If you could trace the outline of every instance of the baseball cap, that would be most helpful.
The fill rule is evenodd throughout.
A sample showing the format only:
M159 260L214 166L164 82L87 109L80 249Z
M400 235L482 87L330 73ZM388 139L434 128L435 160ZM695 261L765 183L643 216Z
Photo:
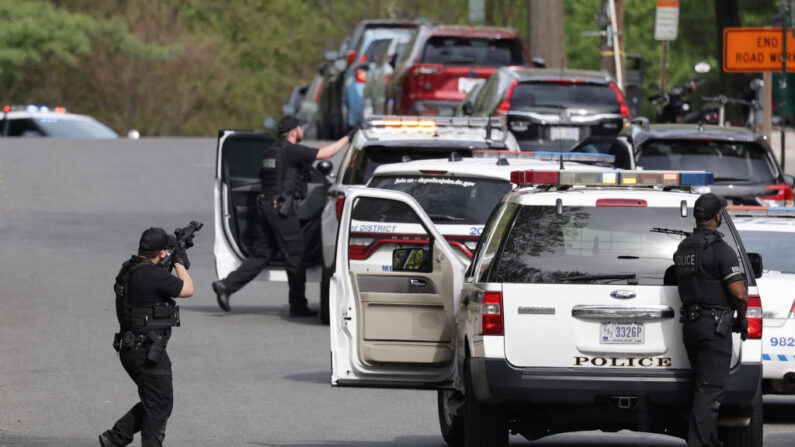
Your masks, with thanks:
M166 249L168 246L168 234L161 227L151 227L142 233L139 244L139 249L149 251L154 251Z
M727 201L723 198L713 193L708 193L700 196L696 201L694 207L694 214L697 219L702 220L709 220L716 216L719 210L727 205Z
M293 115L286 115L279 121L277 129L279 134L285 134L299 126L300 126L300 121Z

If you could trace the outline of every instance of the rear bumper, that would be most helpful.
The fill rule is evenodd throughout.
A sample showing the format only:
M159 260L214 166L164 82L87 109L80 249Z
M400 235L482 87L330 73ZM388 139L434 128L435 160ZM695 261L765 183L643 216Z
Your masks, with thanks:
M633 397L653 406L674 406L689 402L692 397L691 375L689 371L629 371L586 368L581 369L561 368L516 368L502 359L472 358L470 364L476 398L481 401L493 403L588 405L609 403L619 397ZM728 388L723 403L733 405L750 403L760 382L762 371L762 363L745 363L731 371Z

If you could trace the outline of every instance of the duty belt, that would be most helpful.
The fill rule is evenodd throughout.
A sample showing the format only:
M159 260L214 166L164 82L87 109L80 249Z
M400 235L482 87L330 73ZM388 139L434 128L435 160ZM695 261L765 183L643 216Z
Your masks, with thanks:
M732 312L728 308L708 306L699 303L688 306L683 306L680 310L680 322L691 321L697 320L703 316L709 316L718 319L727 313Z
M284 201L280 194L275 195L260 193L257 197L257 203L263 205L265 204L270 205L274 208L278 208Z

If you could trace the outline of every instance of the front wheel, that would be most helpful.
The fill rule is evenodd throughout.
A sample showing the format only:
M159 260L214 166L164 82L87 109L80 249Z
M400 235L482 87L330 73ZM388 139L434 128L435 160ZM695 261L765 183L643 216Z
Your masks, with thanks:
M319 318L322 323L328 325L330 321L329 296L330 285L331 269L327 268L321 259L321 279L319 287L320 287L320 301Z
M719 428L719 438L723 443L723 447L762 447L763 443L763 412L762 387L760 382L750 408L748 410L750 421L749 425L745 427L723 427Z
M478 402L475 396L471 373L467 362L465 369L465 393L464 416L464 447L506 447L508 443L508 434L507 419L501 407Z
M460 414L453 414L449 405L459 403L463 398L460 392L445 390L437 390L437 403L439 420L442 436L449 447L464 447L464 417ZM458 405L459 408L463 408L463 405Z

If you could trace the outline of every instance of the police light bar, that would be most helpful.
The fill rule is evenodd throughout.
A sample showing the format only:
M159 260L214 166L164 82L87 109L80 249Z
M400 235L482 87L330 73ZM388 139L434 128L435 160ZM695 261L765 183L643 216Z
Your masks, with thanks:
M408 116L372 116L363 121L363 128L396 130L407 131L425 131L422 133L428 133L432 128L434 133L437 127L459 127L482 128L490 127L496 129L503 127L504 123L503 118L495 117L430 117Z
M473 158L503 158L526 159L557 161L561 160L566 161L600 163L608 163L613 164L616 156L607 154L579 152L561 152L539 151L533 151L519 152L503 150L472 150Z
M763 217L782 217L795 218L795 207L779 207L757 206L730 205L725 208L730 212L732 216Z
M585 186L660 186L664 187L699 186L712 185L714 174L700 171L686 172L654 171L567 171L563 170L549 171L527 170L511 172L511 182L521 186L537 185L566 186L578 185Z
M6 113L24 111L30 113L45 113L53 111L56 113L66 113L66 108L59 106L52 109L45 105L37 106L34 104L29 104L27 105L7 105L3 106L2 111Z

